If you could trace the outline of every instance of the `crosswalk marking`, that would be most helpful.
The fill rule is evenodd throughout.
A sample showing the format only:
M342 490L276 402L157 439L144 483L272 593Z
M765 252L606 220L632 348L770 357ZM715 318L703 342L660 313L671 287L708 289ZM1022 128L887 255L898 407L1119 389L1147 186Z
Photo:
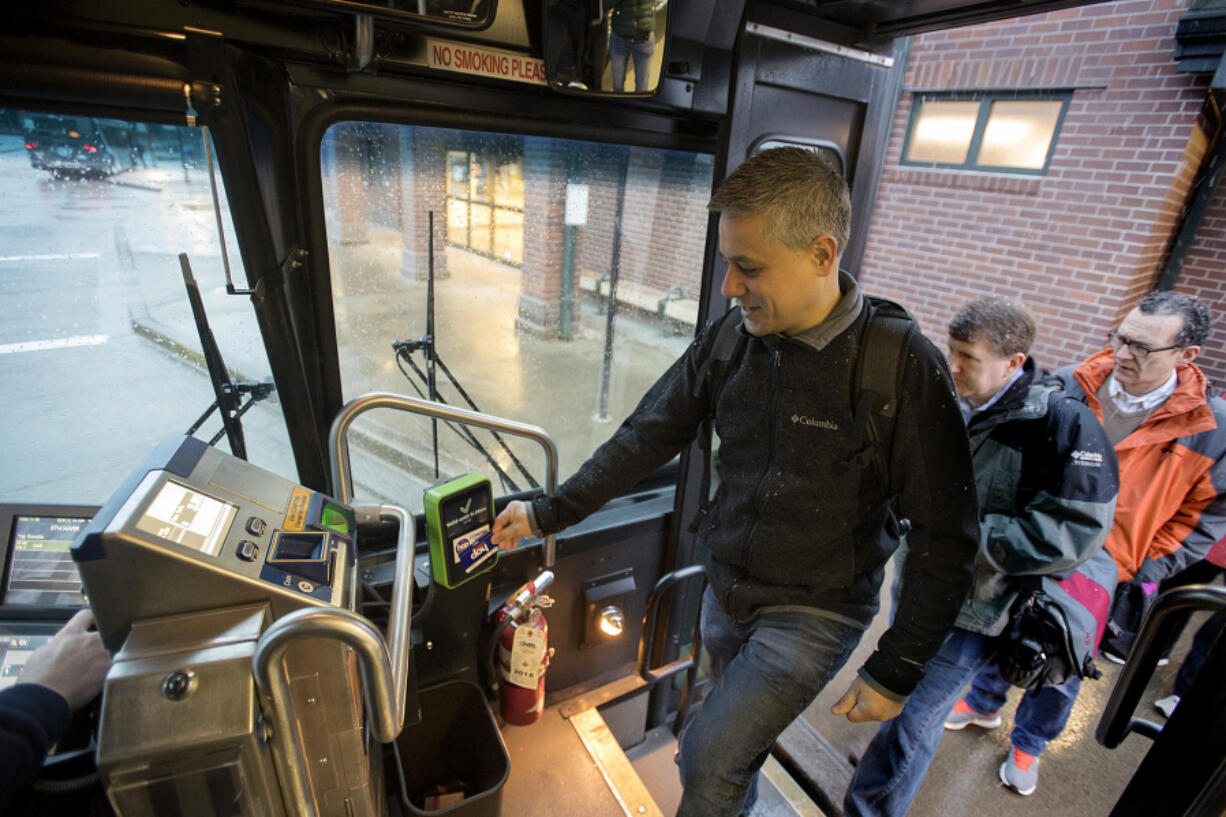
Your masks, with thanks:
M46 254L15 255L9 256L0 256L0 263L11 263L33 261L54 261L71 260L98 259L101 255L96 252L82 252L80 253Z
M8 344L0 344L0 354L5 354L99 345L105 344L110 338L106 335L84 335L63 338L40 340Z

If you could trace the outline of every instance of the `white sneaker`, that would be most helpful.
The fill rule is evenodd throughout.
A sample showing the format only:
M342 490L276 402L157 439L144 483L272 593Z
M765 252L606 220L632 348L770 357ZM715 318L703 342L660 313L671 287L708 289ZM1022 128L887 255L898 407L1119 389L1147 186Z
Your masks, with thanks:
M1155 708L1165 717L1169 719L1173 714L1181 699L1180 696L1173 694L1157 700L1154 703Z

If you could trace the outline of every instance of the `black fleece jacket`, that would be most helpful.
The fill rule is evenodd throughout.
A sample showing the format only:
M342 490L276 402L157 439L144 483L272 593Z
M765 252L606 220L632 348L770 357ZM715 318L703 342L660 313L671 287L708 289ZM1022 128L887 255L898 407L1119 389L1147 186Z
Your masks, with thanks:
M0 691L0 813L4 813L7 805L17 793L26 786L34 773L39 769L48 750L64 734L71 722L71 713L67 701L58 693L37 684L17 684Z
M719 490L697 526L698 540L709 549L708 578L724 611L742 623L764 606L803 605L840 615L866 627L877 610L884 565L898 543L883 533L886 503L873 469L852 464L865 443L852 433L854 372L867 313L854 283L847 278L839 311L856 315L842 331L816 345L785 336L749 337L714 395L709 384L698 384L699 372L716 334L708 328L650 389L630 417L554 495L535 498L532 509L542 531L554 532L577 522L663 464L691 442L703 420L713 413L720 442L718 461ZM970 585L979 532L973 473L964 426L943 357L917 330L905 357L889 474L901 515L911 520L905 589L895 619L860 674L881 693L900 700L911 692L951 626Z

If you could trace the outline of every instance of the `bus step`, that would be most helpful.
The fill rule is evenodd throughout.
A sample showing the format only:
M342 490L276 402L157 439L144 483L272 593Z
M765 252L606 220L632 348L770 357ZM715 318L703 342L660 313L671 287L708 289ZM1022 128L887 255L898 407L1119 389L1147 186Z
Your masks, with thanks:
M681 797L681 787L678 769L674 759L677 745L669 726L659 726L647 732L645 740L625 752L660 809L666 815L674 814ZM759 782L759 797L752 812L752 817L828 817L774 757L768 757Z

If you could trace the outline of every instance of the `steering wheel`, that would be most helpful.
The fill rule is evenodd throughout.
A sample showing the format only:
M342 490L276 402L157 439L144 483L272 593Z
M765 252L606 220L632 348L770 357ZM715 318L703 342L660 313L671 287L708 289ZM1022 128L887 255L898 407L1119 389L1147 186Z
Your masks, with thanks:
M47 793L57 793L78 791L93 785L98 779L96 762L98 743L97 738L101 699L100 695L91 702L73 713L72 722L65 734L43 761L41 769L30 784L35 790Z

